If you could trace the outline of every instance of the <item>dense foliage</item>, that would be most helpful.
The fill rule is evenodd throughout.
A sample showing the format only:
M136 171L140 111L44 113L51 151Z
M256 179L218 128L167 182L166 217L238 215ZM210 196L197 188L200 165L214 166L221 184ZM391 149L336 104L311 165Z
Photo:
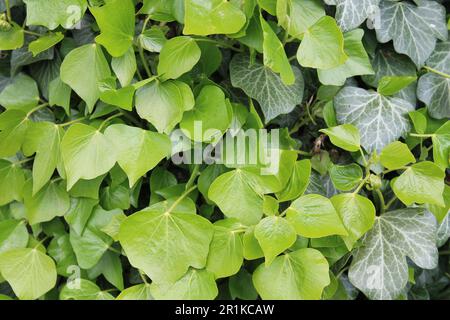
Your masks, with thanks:
M450 299L450 189L449 185L450 113L450 43L448 39L450 0L0 0L0 299L342 299ZM227 157L213 147L236 145L221 136L239 137L243 132L257 132L255 145L246 146L236 157ZM252 163L250 153L256 150L267 157ZM195 132L200 122L205 134ZM258 144L268 138L270 145Z

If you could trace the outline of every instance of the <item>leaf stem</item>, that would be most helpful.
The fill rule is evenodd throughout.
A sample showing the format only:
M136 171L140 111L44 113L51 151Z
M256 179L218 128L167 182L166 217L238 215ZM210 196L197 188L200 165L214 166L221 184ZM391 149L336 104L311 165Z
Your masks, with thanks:
M370 174L368 174L353 193L354 194L358 194L365 185L369 180L370 178Z
M86 119L86 117L81 117L83 118L80 118L64 123L59 124L60 127L64 127L69 126L75 123L77 123Z
M370 165L369 164L366 159L363 151L361 147L359 149L360 155L361 153L362 160L364 164L364 165L366 168Z
M398 199L397 196L394 195L390 201L386 204L385 208L386 212L397 199Z
M141 278L146 285L148 285L148 282L145 275L143 271L139 270L139 274Z
M409 134L411 137L426 138L431 138L435 135L429 134L417 134L411 133Z
M44 104L39 105L36 107L32 109L27 113L26 118L28 118L34 113L50 105L48 103L44 103Z
M448 251L443 251L439 252L439 255L450 255L450 250L446 250Z
M148 77L152 77L152 73L150 69L149 65L145 57L144 50L141 44L139 43L138 47L140 58L143 64L145 70Z
M395 169L392 169L386 170L382 172L383 174L384 175L389 173L392 172L400 170L405 170L409 168L405 166L403 167Z
M186 190L174 203L170 206L166 212L168 214L169 214L178 206L181 201L185 198L192 192L197 189L197 186L192 186L192 187Z
M35 159L33 158L28 158L26 159L12 163L15 165L19 165L30 162L31 161Z
M98 131L101 131L107 123L115 118L122 116L124 114L121 112L118 113L109 117L103 121L98 129Z
M9 0L5 0L6 12L7 18L9 22L12 22L12 18L10 6L10 2Z
M382 214L386 212L386 206L384 197L380 189L377 189L375 190L379 198L380 204L380 211Z
M428 71L436 74L446 78L449 79L450 79L450 75L447 74L439 71L430 67L426 66L424 66L424 69Z
M37 37L41 37L43 35L41 34L27 30L23 29L23 32L26 34L32 35Z
M194 168L190 177L187 183L186 182L185 190L187 190L192 187L193 183L194 185L195 180L199 174L200 167L201 166L197 164Z

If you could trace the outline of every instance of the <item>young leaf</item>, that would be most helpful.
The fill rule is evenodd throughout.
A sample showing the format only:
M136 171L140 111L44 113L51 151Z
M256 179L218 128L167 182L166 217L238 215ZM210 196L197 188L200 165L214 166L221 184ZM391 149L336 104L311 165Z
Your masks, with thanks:
M306 67L326 70L338 67L346 62L349 59L344 50L344 38L342 33L333 18L328 16L324 16L306 31L297 53L297 59L301 66Z
M320 132L327 134L333 144L343 149L352 152L357 152L360 148L360 142L361 138L358 130L355 126L348 124L344 124L333 128L325 129L320 130Z
M23 191L23 187L25 183L25 175L23 170L19 166L12 163L6 160L0 160L0 206L6 205L15 200L20 202L22 199Z
M150 285L144 283L127 288L120 293L117 297L116 300L152 300L154 299L150 291Z
M83 279L79 279L79 286L76 286L75 283L68 283L61 289L59 298L62 300L114 300L114 297L110 293L103 291L94 283L88 280ZM71 284L70 286L67 284Z
M409 86L409 85L417 80L417 77L413 76L388 76L386 77L382 77L379 82L378 87L378 91L381 95L386 96L391 96L397 93L403 89Z
M117 156L118 162L121 167L127 174L130 187L134 186L138 179L145 175L149 171L155 167L162 159L170 155L171 149L170 139L165 135L144 130L120 124L108 126L105 132L105 136L113 143L117 152Z
M54 261L49 257L37 249L25 248L15 249L0 254L0 272L5 279L11 286L17 297L22 300L34 300L40 297L52 289L56 284L57 275Z
M33 54L33 56L37 56L40 53L54 46L60 42L64 39L64 35L60 32L56 32L58 33L51 33L48 35L41 37L34 41L29 44L29 49Z
M100 46L93 44L87 44L71 51L65 58L61 66L61 80L72 88L86 103L90 112L92 112L95 104L100 96L100 91L98 87L98 82L103 80L111 76L110 68L108 63ZM83 73L79 71L83 69Z
M130 85L133 79L137 69L136 57L132 48L129 48L122 56L118 57L113 57L111 62L111 66L121 85L123 87Z
M265 265L270 266L271 264L278 255L293 245L297 238L296 231L292 225L285 219L277 216L265 218L258 223L255 228L255 236L259 243L265 255Z
M440 206L444 206L443 191L444 193L444 180L445 174L443 170L433 163L428 161L424 161L413 165L404 171L401 176L392 180L391 185L392 188L397 197L405 204L409 206L414 203L422 204L423 203L434 204Z
M182 36L169 39L162 48L159 58L158 70L158 74L165 79L176 79L187 72L189 72L197 63L200 59L201 55L201 51L195 40L189 37Z
M333 184L336 189L343 191L350 191L356 188L361 181L363 177L363 173L361 167L356 164L352 164L348 165L333 165L329 170L330 177Z
M24 32L22 28L18 25L16 23L12 23L6 30L2 29L0 31L0 50L13 50L18 49L22 47L24 43Z
M432 269L437 266L438 254L436 246L436 223L434 217L425 210L417 208L411 208L388 212L376 218L374 228L366 234L362 241L362 245L353 254L353 260L349 272L349 280L370 299L384 300L397 298L407 284L408 278L408 265L405 257L410 258L419 268Z
M272 300L318 300L321 298L323 289L330 284L329 273L329 266L327 261L320 252L314 249L306 248L278 257L274 261L269 267L262 263L256 270L253 275L253 282L257 291L263 299Z
M101 31L100 35L95 38L96 42L104 46L113 57L120 57L126 53L132 45L134 36L135 18L135 12L133 0L110 0L100 7L90 7L90 11L95 18L98 25Z
M279 0L276 5L276 14L280 25L292 36L300 39L305 32L321 18L325 15L325 11L320 0Z
M325 237L331 235L342 235L347 236L348 234L344 227L340 218L329 199L319 195L310 194L301 197L292 203L290 207L287 210L286 216L288 221L293 225L298 235L310 238L316 238Z
M388 169L391 170L399 169L409 164L417 162L414 156L411 152L406 144L397 141L390 144L386 147L383 150L380 154L380 161L383 166Z
M38 105L39 101L39 92L37 84L35 80L28 76L22 73L21 73L16 76L12 78L11 82L7 84L4 88L0 93L0 104L6 109L16 109L21 110L26 112L29 111Z
M275 74L272 70L257 62L252 64L248 56L242 55L236 55L231 62L230 66L231 80L233 86L240 88L249 96L257 100L260 105L265 118L266 124L281 114L290 113L296 106L302 102L304 90L304 82L302 74L298 68L292 67L296 79L293 85L288 86L283 83L279 75Z
M291 176L288 182L283 191L276 194L279 201L280 202L290 201L296 199L302 195L305 191L309 183L311 172L311 160L302 160L296 162Z
M117 152L110 141L99 131L92 127L82 124L74 124L69 129L64 136L61 143L61 152L67 176L67 189L69 190L73 187L75 183L81 179L90 180L98 177L108 172L113 167L117 160ZM102 155L100 158L98 155Z
M29 237L25 222L11 219L12 220L8 220L0 221L0 254L14 249L24 248L27 246Z

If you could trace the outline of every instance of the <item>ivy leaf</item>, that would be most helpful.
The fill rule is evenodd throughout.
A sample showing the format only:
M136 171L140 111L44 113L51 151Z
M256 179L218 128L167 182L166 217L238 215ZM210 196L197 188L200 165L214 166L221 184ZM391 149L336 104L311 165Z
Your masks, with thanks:
M65 184L62 182L51 181L38 192L33 195L32 191L33 187L33 183L31 179L26 182L24 186L24 202L26 209L26 215L30 225L34 225L38 223L49 221L58 216L62 216L70 209L70 200L65 188Z
M114 297L110 293L103 291L94 283L88 280L83 279L79 279L74 281L79 281L79 286L74 283L70 282L63 287L60 292L60 297L59 295L60 300L114 300Z
M286 213L287 220L293 225L297 233L301 236L309 238L318 238L333 235L340 235L347 236L348 234L344 227L340 218L329 199L326 198L320 195L309 194L301 197L292 203Z
M450 213L447 213L447 214L439 226L437 233L437 243L438 247L440 247L444 245L450 237Z
M435 50L426 63L427 67L431 68L435 72L430 72L422 76L419 80L417 92L418 98L426 104L428 112L433 118L440 119L445 119L450 117L450 41L438 43Z
M0 30L0 50L13 50L21 48L24 44L24 32L22 28L18 25L16 23L12 23L10 27L8 29L4 30Z
M394 95L410 85L417 80L417 76L391 76L389 77L384 77L380 79L378 87L378 91L381 95L388 96Z
M375 74L370 63L369 58L362 42L364 32L361 28L355 30L344 34L344 51L348 57L344 64L342 64L334 68L323 70L319 69L318 72L319 79L321 83L327 85L342 86L348 78L359 75Z
M216 298L218 294L218 289L214 277L214 275L206 270L197 270L191 268L183 277L173 284L163 284L151 283L150 288L151 294L158 300L212 300Z
M376 14L380 0L325 0L325 3L329 5L336 5L336 19L340 27L344 32L352 30L356 28L362 24L366 19L371 18Z
M81 179L90 180L98 177L108 172L115 165L117 158L117 152L110 141L99 131L90 126L82 124L74 124L69 129L64 136L61 143L61 152L67 176L67 189L69 190ZM100 158L98 155L102 155Z
M140 117L150 122L161 133L170 133L177 124L181 121L186 105L185 96L176 81L168 81L162 82L158 81L154 81L137 90L136 95L136 110Z
M57 166L61 161L60 154L60 145L64 132L62 128L49 122L38 122L36 123L31 123L26 136L23 147L24 151L27 147L29 153L36 153L33 165L33 195L37 193L51 178Z
M243 263L243 241L240 232L245 228L238 220L232 219L224 219L226 220L217 221L214 225L214 235L210 247L206 267L207 270L213 273L216 279L228 277L238 273Z
M395 50L399 53L408 55L415 63L420 68L429 57L435 48L437 39L446 40L448 36L447 27L445 21L445 8L440 4L434 1L423 0L415 1L417 5L407 2L402 2L389 0L380 2L380 27L376 29L377 38L379 42L385 43L393 39Z
M15 155L19 150L23 144L30 121L24 112L20 110L8 110L0 114L0 157L9 157Z
M265 21L261 14L260 17L260 22L262 27L263 33L263 45L264 61L264 65L268 67L275 72L280 74L282 80L285 85L293 85L295 82L295 76L293 72L289 61L286 55L284 47L271 27L268 22Z
M25 248L27 245L29 237L28 231L26 227L25 221L12 220L8 220L0 221L0 254L9 251L13 249Z
M279 75L263 65L257 62L252 64L248 56L242 55L236 55L231 62L230 68L232 85L242 89L249 96L257 100L264 114L266 124L281 114L286 114L291 112L296 106L302 102L304 90L304 82L302 74L298 68L292 67L296 79L293 85L288 86L283 83Z
M405 257L410 258L419 268L432 269L437 266L438 256L436 245L436 222L433 216L425 210L417 208L411 208L388 212L376 218L374 227L366 235L362 241L362 246L354 251L352 263L349 272L349 278L352 284L362 291L368 298L380 300L393 299L398 297L408 283L408 265Z
M185 0L185 25L183 31L184 34L206 35L217 34L230 34L237 33L246 24L246 16L233 1L224 0Z
M433 147L433 159L436 164L444 170L449 167L450 161L450 121L448 121L434 133L432 137Z
M329 170L329 174L332 182L335 188L342 191L350 191L357 187L358 184L362 182L363 174L361 167L356 164L351 164L349 165L332 165Z
M70 114L70 107L71 91L71 87L62 82L60 77L58 76L50 82L49 87L49 106L59 106L65 109L66 114Z
M36 40L32 41L29 45L29 51L31 51L33 55L33 57L37 56L38 54L47 50L53 47L64 39L64 35L60 32L55 32L57 33L51 33L45 36L41 37Z
M49 244L47 248L48 254L55 260L57 269L57 273L65 277L69 277L71 274L70 272L71 270L70 266L77 265L76 257L73 251L72 247L70 243L69 234L65 233L63 235L53 238Z
M322 3L318 0L279 0L276 5L276 14L280 25L293 37L299 38L313 25L326 14Z
M302 195L305 191L309 183L311 172L311 160L302 160L296 162L291 176L287 184L284 189L280 192L276 194L277 197L280 202L290 201L296 199Z
M209 221L197 215L194 203L190 199L186 198L179 202L172 199L153 205L146 209L130 216L122 223L119 234L119 240L131 264L142 270L156 283L173 283L180 279L187 271L190 266L200 269L205 267L210 243L213 236L213 227Z
M134 36L135 18L134 2L130 0L110 0L100 7L90 7L90 11L95 18L98 25L101 31L100 35L96 37L96 42L104 46L113 57L119 57L123 55L128 51L132 44Z
M71 51L65 58L61 66L61 80L72 88L86 103L90 112L92 112L94 106L100 96L100 91L97 83L111 76L111 72L108 63L100 46L93 44L87 44ZM79 70L85 70L82 72Z
M325 287L329 285L330 281L329 274L329 266L327 261L320 252L314 249L307 248L295 251L276 258L270 266L262 264L256 269L253 275L253 282L257 291L263 299L270 300L319 300Z
M324 133L329 136L330 139L333 144L343 149L348 151L353 152L359 151L360 147L360 140L361 140L358 128L350 124L342 125L327 129L321 129L320 132Z
M0 206L6 205L15 200L21 202L23 193L22 191L25 183L25 176L24 172L20 166L14 164L6 160L0 159Z
M98 200L94 199L84 198L71 198L71 204L70 208L65 215L64 218L71 228L71 232L75 232L79 235L82 235L86 225L92 213L94 208L98 204Z
M297 53L297 59L301 66L306 67L326 70L338 67L346 62L349 59L344 50L344 38L342 33L333 18L329 16L324 16L306 31Z
M44 26L51 30L55 29L60 25L66 29L71 29L83 16L87 8L87 0L50 0L43 2L39 0L24 0L27 6L27 26L36 25Z
M424 161L413 165L404 171L402 175L392 180L391 185L394 192L399 199L408 206L414 203L422 204L423 203L434 204L440 206L445 206L443 196L445 182L444 182L445 174L443 170L433 163L428 161Z
M1 91L0 96L0 104L6 109L14 109L21 110L26 112L29 111L38 105L40 97L38 87L36 81L32 78L22 73L21 73L12 78L10 83Z
M150 289L150 285L144 283L127 288L120 293L117 297L116 300L135 300L133 301L140 300L153 300L153 296L151 294Z
M220 136L229 128L232 118L232 113L231 106L228 101L226 101L224 92L219 87L210 85L202 88L196 100L194 109L185 113L181 122L180 127L187 136L192 140L201 142L202 141L208 142L218 138L217 134L220 132ZM200 121L203 130L200 137L195 136L195 127Z
M189 37L181 36L170 39L166 42L162 48L159 58L158 68L158 74L165 79L176 79L185 73L190 71L197 63L200 59L201 55L201 51L195 40Z
M130 85L136 72L137 68L136 57L133 48L129 48L122 56L118 57L113 57L111 62L111 66L121 85L123 87Z
M141 34L139 35L138 40L140 45L146 50L150 52L161 52L162 49L167 40L161 28L155 27L150 27L152 28L146 30Z
M361 144L370 154L373 150L379 152L386 146L408 132L410 128L408 113L416 108L404 100L392 97L385 97L375 92L370 92L360 88L354 87L346 87L338 93L334 100L334 104L336 112L336 116L339 123L351 124L358 128L361 135Z
M264 253L266 266L270 266L277 256L293 245L297 238L296 231L292 225L285 219L277 216L265 218L258 223L255 228L255 236L259 243Z
M25 248L15 249L0 254L0 272L4 278L8 281L17 297L22 300L34 300L40 297L52 289L56 284L57 275L54 261L49 257L37 249Z
M416 159L409 149L407 145L398 141L397 141L390 144L386 147L383 150L380 154L380 161L383 166L388 169L391 170L399 169L411 163L415 163Z
M342 220L344 226L348 232L348 236L344 236L342 237L348 249L351 250L354 244L368 231L373 227L376 215L376 210L372 202L368 199L358 194L349 193L345 194L334 195L330 200Z
M165 135L120 124L109 126L105 132L105 136L113 143L118 154L117 156L118 162L121 167L127 174L129 181L130 188L135 185L138 179L145 175L149 171L155 167L161 160L170 155L171 149L170 139Z

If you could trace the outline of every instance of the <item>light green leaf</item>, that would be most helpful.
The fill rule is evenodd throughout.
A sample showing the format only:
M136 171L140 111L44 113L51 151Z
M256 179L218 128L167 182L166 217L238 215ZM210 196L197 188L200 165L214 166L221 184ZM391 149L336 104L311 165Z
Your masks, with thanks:
M437 39L446 40L448 31L445 21L445 8L440 4L434 1L423 0L416 1L416 5L409 2L397 1L380 1L380 17L379 26L376 30L377 38L379 42L384 43L393 40L395 50L399 53L408 55L415 63L419 67L423 66L424 62L428 59L435 47Z
M266 266L270 266L277 256L293 245L297 238L295 229L286 219L276 216L274 216L265 218L258 223L255 228L255 236L259 243L264 253Z
M349 59L344 50L344 38L342 33L333 18L329 16L324 16L306 31L297 53L297 59L301 66L306 67L326 70L338 67L346 62Z
M70 200L65 188L65 183L61 182L51 181L33 196L33 180L28 180L24 186L24 202L26 209L26 215L30 225L34 225L38 223L49 221L58 216L62 216L70 209Z
M361 183L363 177L363 173L361 167L356 164L351 164L349 165L333 165L329 170L330 177L333 184L336 189L343 191L350 191L357 187L359 183Z
M260 20L263 32L263 45L264 61L264 65L269 68L276 73L279 73L282 80L285 85L293 85L295 82L295 76L292 70L292 68L288 59L283 45L276 34L273 30L269 23L265 21L261 14L260 16Z
M202 88L196 100L194 109L185 113L181 122L180 127L186 135L188 137L192 140L201 142L202 141L208 142L216 140L229 128L232 118L232 112L231 105L226 101L224 92L217 86L208 85ZM195 126L201 123L201 129L200 136L194 136L198 130Z
M119 240L130 262L133 266L142 270L156 283L173 283L180 279L187 271L190 266L197 268L203 268L206 264L209 246L213 236L213 227L209 221L196 214L195 204L188 197L176 203L174 198L154 205L130 216L122 223L119 234Z
M191 268L183 277L173 284L160 284L152 283L150 286L150 291L156 300L212 300L216 298L218 294L218 289L213 274L205 270L197 270Z
M304 33L321 18L325 15L325 11L320 0L279 0L276 5L276 14L278 19L278 23L292 36L300 39Z
M379 152L387 145L404 135L409 131L410 127L408 116L408 111L412 111L416 108L404 100L398 98L382 96L375 92L371 92L357 87L346 87L338 93L334 100L334 104L336 112L336 116L339 123L351 124L358 128L361 135L361 144L370 154L373 150Z
M427 67L433 71L422 76L419 80L417 92L418 98L426 104L428 112L433 118L440 119L450 118L450 41L438 43L435 50L426 63Z
M34 300L40 297L52 289L56 284L57 275L54 261L49 257L37 249L25 248L15 249L0 254L0 272L5 279L11 286L17 297L22 300Z
M164 82L154 81L137 90L136 95L136 110L140 117L150 122L161 133L170 133L173 129L181 120L186 106L183 93L176 81L168 81Z
M285 85L278 74L277 74L257 61L252 64L248 56L244 55L236 55L231 62L230 68L232 85L242 89L249 96L257 100L264 114L266 124L281 114L286 114L291 112L296 106L302 102L304 90L304 82L302 74L298 68L292 67L296 79L294 84L289 86Z
M321 83L327 85L342 86L348 78L359 75L374 74L368 55L363 45L362 41L364 34L364 30L360 29L355 30L344 34L344 50L348 58L345 63L334 68L323 70L319 69L318 72L319 79Z
M22 201L23 191L23 187L25 183L25 175L23 170L19 166L12 163L6 160L0 160L0 206L6 205L15 200L18 201Z
M87 8L87 0L48 0L43 2L40 0L24 0L27 6L27 26L36 25L44 26L51 30L55 29L60 25L66 29L71 29L83 16Z
M443 169L450 167L450 121L447 121L443 126L438 129L432 137L433 147L433 158L435 163Z
M305 191L309 183L311 172L311 160L302 160L296 162L291 176L288 182L283 191L276 194L279 202L283 202L292 200L296 199L302 195Z
M349 272L349 280L370 299L384 300L397 298L408 283L408 266L406 257L410 258L418 267L426 269L433 269L437 266L438 258L438 252L436 246L436 222L433 216L425 210L417 208L412 208L388 212L376 218L374 227L365 236L360 247L354 251L352 263Z
M292 223L297 233L302 236L310 238L318 238L333 235L348 235L338 214L329 199L319 195L310 194L301 197L292 203L290 207L287 210L286 216L288 221Z
M380 79L378 86L378 91L381 95L388 96L395 95L400 91L407 87L417 80L417 76L385 76Z
M262 299L271 300L320 300L323 290L330 283L329 272L329 266L327 261L320 252L314 249L306 248L276 258L273 263L269 266L262 264L256 269L253 275L253 282L257 291Z
M129 48L122 56L118 57L113 57L111 62L111 66L120 83L123 88L131 84L137 69L136 57L133 49Z
M163 31L159 28L154 26L140 34L138 38L139 44L146 50L152 52L160 52L167 40L165 36Z
M248 228L243 237L244 254L244 258L247 260L255 260L264 257L264 254L261 247L260 247L259 243L254 234L254 228L253 226Z
M336 195L331 198L331 202L342 220L344 226L348 232L348 236L344 236L342 237L348 249L351 250L354 244L368 231L373 227L376 215L376 210L372 202L368 199L358 194L349 193L347 194L342 194Z
M38 55L40 53L53 47L57 44L64 39L64 35L60 32L55 32L57 33L51 33L45 36L43 36L33 41L29 44L29 51L32 52L33 56L34 57Z
M22 145L25 138L27 129L29 125L30 121L26 115L26 113L20 110L7 110L0 114L0 158L13 156L18 152Z
M62 81L67 84L86 102L88 109L92 112L94 106L100 96L100 91L97 83L111 76L111 72L108 63L100 46L95 44L87 44L71 51L65 58L61 66L61 72L60 76ZM83 73L79 71L83 69Z
M365 20L369 18L373 18L377 11L380 0L325 0L325 3L329 5L336 5L336 19L338 22L338 24L343 31L349 31L354 29L361 25Z
M391 170L399 169L409 164L417 162L414 156L411 152L406 144L396 141L386 146L380 154L380 161L383 166L388 169Z
M189 72L197 63L200 59L201 55L201 51L194 39L184 36L180 36L171 39L166 42L162 48L159 58L158 69L158 74L165 79L176 79L187 72Z
M1 91L0 96L0 104L6 109L16 109L21 110L26 112L37 106L39 102L40 97L38 88L37 84L34 79L22 73L20 73L14 77L8 85Z
M64 136L61 145L61 151L67 176L67 189L69 190L73 187L75 183L81 179L90 180L98 177L108 172L114 165L117 159L117 152L110 141L99 131L92 127L82 124L74 124L69 129Z
M335 127L321 130L319 131L329 136L330 139L333 144L343 149L352 152L357 152L360 148L360 139L361 141L360 134L358 128L353 125L349 124L346 124Z
M113 57L119 57L125 54L132 45L134 36L135 18L134 2L130 0L110 0L100 7L90 7L90 10L100 28L101 34L95 38L96 42L104 46Z
M18 49L22 47L24 43L24 32L22 28L18 25L16 23L12 23L10 27L8 29L4 30L5 29L0 30L0 50L13 50Z
M206 267L207 270L213 273L216 279L221 278L229 277L239 272L240 269L243 263L243 246L241 232L245 227L238 220L232 219L219 220L214 225L214 235L210 247Z
M130 188L135 185L138 179L145 175L149 171L155 167L161 160L170 155L171 149L170 139L165 135L120 124L109 126L105 132L105 136L113 143L118 155L117 154L118 163L128 176Z
M104 276L106 280L120 290L124 290L123 272L121 260L119 254L107 250L98 263L92 268L88 270L88 278L93 279L97 278L101 275Z
M65 215L64 218L71 228L71 232L75 232L79 235L82 235L86 225L93 211L94 207L98 204L98 200L94 199L84 198L71 198L71 205L68 211Z
M233 1L223 0L185 0L185 24L183 32L185 34L205 35L216 34L228 34L237 33L246 24L246 16Z
M11 220L0 221L0 254L14 249L25 248L27 245L29 237L28 232L25 221Z
M88 280L82 279L78 279L68 282L61 290L59 296L60 300L114 300L114 297L110 293L103 291L94 283ZM79 283L75 282L79 280Z
M424 161L413 165L404 171L402 175L396 178L391 181L391 187L398 198L405 204L409 206L414 203L423 204L423 203L434 204L440 206L445 206L443 196L445 182L444 184L445 172L433 163L428 161Z
M51 81L49 85L49 106L58 106L63 107L66 112L66 114L70 115L70 107L71 91L71 87L62 82L60 76Z
M117 297L116 300L153 300L153 298L150 291L150 285L144 283L127 288L120 293Z
M37 122L35 123L30 123L24 143L23 148L28 150L28 153L36 153L33 165L33 195L35 195L51 178L57 166L61 162L60 149L60 144L65 131L60 127L48 122Z

